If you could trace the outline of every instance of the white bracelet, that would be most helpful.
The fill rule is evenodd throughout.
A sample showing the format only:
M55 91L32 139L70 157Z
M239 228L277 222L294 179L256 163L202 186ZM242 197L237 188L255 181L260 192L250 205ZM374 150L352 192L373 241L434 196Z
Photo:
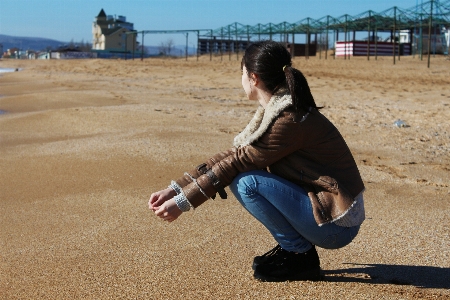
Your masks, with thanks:
M187 199L183 193L179 194L173 198L175 202L178 207L182 212L186 212L190 210L191 206L190 202Z
M176 182L172 180L170 185L168 187L173 189L177 194L177 195L181 193L182 193L182 189L181 186L179 186Z

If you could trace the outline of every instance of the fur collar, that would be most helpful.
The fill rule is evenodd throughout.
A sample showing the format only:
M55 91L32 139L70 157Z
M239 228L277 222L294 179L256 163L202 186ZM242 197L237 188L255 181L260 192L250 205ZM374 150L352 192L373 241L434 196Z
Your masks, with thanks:
M292 105L292 99L290 94L286 93L278 93L272 96L267 105L265 109L261 106L259 106L251 120L241 133L238 134L234 139L233 145L236 147L249 145L258 140L267 130L274 119L284 110L288 107Z

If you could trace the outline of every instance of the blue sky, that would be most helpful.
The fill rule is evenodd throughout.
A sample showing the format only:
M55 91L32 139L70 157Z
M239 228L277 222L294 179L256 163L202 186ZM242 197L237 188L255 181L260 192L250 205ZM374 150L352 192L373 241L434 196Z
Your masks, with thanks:
M0 0L0 34L30 37L42 37L67 42L72 40L78 42L82 40L91 42L92 36L91 30L94 19L103 7L107 15L121 15L126 16L128 22L133 22L136 30L176 30L199 29L217 29L235 22L247 25L288 22L294 23L308 17L318 19L327 15L338 17L345 14L354 15L370 10L380 12L395 6L402 8L412 8L423 0L315 0L311 1L301 0L154 0L27 0ZM159 35L146 36L146 45L157 45L171 38L178 44L182 44L186 41L183 35Z

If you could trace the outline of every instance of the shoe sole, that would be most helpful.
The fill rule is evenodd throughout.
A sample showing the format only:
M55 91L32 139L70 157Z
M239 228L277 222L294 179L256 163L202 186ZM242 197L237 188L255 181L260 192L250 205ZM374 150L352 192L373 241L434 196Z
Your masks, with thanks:
M260 281L267 282L273 282L294 281L318 281L322 279L322 277L320 273L321 270L320 268L321 267L295 274L291 276L279 277L268 276L257 272L255 270L254 274L254 278Z

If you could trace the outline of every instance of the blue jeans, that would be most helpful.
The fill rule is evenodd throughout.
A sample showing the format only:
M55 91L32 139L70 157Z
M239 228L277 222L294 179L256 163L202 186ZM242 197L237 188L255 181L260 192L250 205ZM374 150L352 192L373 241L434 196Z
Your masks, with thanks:
M278 176L265 171L256 170L239 174L232 182L229 187L237 199L244 207L251 214L267 228L274 238L284 250L302 253L307 251L314 245L324 248L331 249L335 249L343 247L350 243L358 233L360 226L348 227L342 227L332 223L326 224L319 227L316 222L313 215L310 199L303 188L289 181Z

